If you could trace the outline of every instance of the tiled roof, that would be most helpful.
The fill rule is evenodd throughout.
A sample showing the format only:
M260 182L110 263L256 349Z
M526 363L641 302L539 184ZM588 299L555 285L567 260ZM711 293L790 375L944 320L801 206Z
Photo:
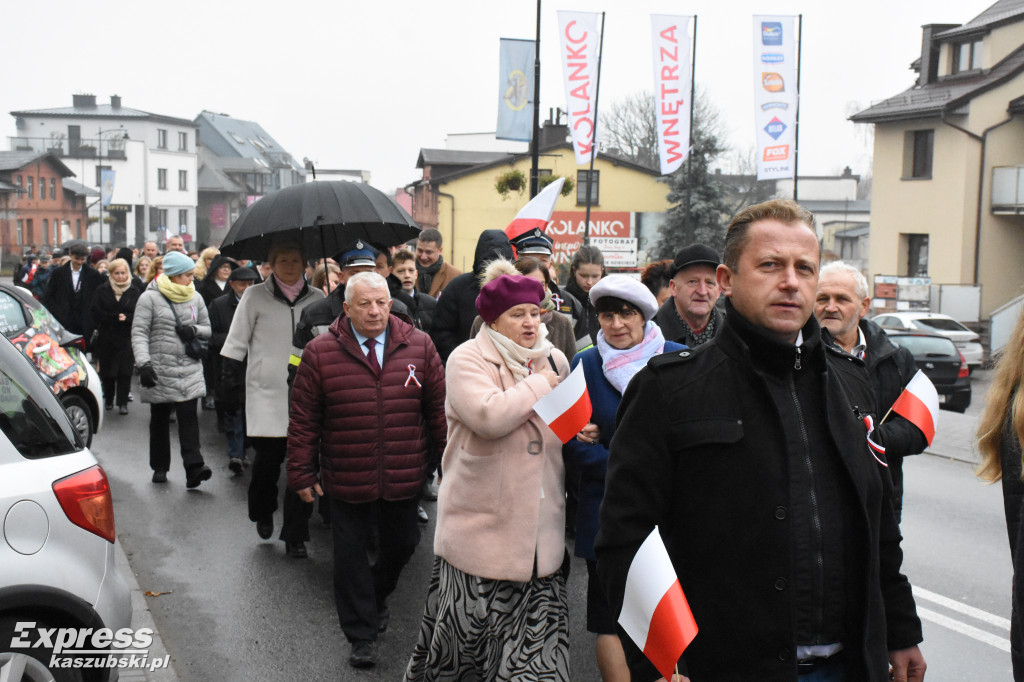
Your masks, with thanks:
M101 195L98 191L67 178L62 179L62 186L65 191L69 191L80 196L95 197Z
M14 171L41 160L48 156L61 172L64 177L75 175L60 159L51 153L47 152L41 152L30 150L21 150L17 151L0 151L0 171Z
M939 39L947 39L977 33L982 33L1000 24L1009 22L1024 15L1024 0L1000 0L967 23L959 27L942 32L935 36Z
M11 115L17 117L40 117L49 118L62 117L98 119L134 119L161 122L190 127L197 127L191 120L166 116L126 107L114 107L109 104L98 104L94 106L74 107L63 107L59 108L12 111Z
M923 86L915 86L895 96L877 103L853 116L849 120L860 123L870 123L936 116L946 113L958 113L957 109L969 103L971 99L1015 76L1024 70L1024 46L1021 46L990 70L972 73L964 77L948 77Z

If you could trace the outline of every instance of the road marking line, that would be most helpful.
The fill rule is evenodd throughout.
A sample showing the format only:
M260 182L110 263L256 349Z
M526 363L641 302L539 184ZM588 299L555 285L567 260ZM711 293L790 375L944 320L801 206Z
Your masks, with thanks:
M920 617L958 633L994 647L1008 653L1011 647L1009 640L989 633L946 616L918 606L917 611Z
M1011 627L1010 620L995 615L922 588L913 585L913 592L914 596L931 602L1008 631Z

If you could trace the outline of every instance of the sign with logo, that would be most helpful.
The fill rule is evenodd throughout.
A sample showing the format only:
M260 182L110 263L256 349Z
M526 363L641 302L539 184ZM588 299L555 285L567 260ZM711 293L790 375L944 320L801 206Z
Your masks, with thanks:
M586 215L585 211L554 211L544 233L553 243L553 262L558 263L569 263L573 255L582 243ZM589 235L593 244L597 239L610 238L632 238L632 214L628 212L610 212L591 211Z
M757 154L757 180L788 178L794 178L796 148L795 125L799 94L796 88L796 45L795 16L768 16L761 15L753 17L755 107L754 111ZM770 64L772 71L765 70L764 64Z
M532 136L533 107L527 105L532 103L534 84L534 71L535 41L501 38L500 43L499 68L499 96L496 138L530 142Z
M660 170L662 175L670 174L679 168L688 154L690 130L690 101L691 83L690 38L688 32L691 16L651 15L655 93L655 106L658 135Z
M598 48L600 40L599 14L590 12L557 11L560 42L560 49L564 78L568 119L577 165L587 165L596 149L597 68Z

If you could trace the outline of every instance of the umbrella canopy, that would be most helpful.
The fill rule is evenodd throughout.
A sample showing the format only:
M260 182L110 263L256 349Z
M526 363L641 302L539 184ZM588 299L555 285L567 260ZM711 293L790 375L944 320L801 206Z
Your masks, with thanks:
M353 241L360 239L385 247L401 244L417 236L420 229L409 214L394 200L371 186L361 183L338 181L316 181L309 183L296 185L265 195L249 207L234 223L220 247L221 253L228 256L256 260L266 260L270 248L273 244L286 239L296 239L302 242L310 258L331 257Z

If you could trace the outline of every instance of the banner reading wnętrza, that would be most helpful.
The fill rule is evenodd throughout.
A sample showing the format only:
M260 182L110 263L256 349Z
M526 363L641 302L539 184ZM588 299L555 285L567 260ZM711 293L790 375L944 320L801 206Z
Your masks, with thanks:
M689 25L691 16L651 15L654 74L654 90L661 175L670 174L679 168L689 152L691 72Z

